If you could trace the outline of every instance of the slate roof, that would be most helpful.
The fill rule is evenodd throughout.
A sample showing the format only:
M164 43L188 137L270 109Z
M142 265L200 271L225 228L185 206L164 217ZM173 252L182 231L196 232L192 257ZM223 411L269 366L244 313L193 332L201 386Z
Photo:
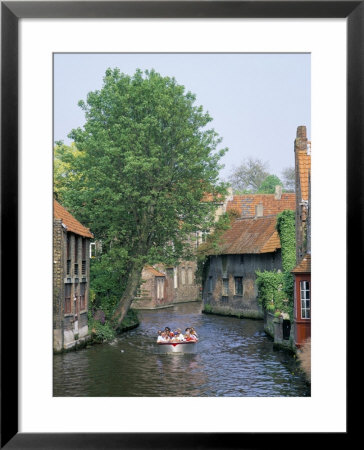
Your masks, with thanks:
M264 216L266 217L248 218L240 218L235 220L230 229L227 230L221 237L219 243L219 254L256 254L273 252L281 247L280 240L278 233L276 230L276 216Z
M301 189L301 194L302 200L308 201L309 195L309 177L311 170L311 154L306 151L308 150L297 150L296 155L298 167L299 180Z
M306 254L302 260L291 272L294 273L311 273L311 256L310 254Z
M92 238L94 237L90 230L84 226L76 219L62 206L54 199L53 212L54 218L62 220L62 222L66 227L68 231L84 237Z
M231 210L235 210L243 217L254 217L256 213L255 208L259 203L263 205L263 216L275 215L285 210L295 210L296 206L296 198L295 193L282 193L281 199L275 199L275 194L250 194L234 195L232 200L227 202L227 211Z

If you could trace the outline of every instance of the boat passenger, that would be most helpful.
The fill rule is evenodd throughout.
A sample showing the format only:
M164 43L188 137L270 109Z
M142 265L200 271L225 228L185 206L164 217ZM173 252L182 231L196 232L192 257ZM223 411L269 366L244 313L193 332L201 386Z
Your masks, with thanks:
M169 339L165 332L164 331L160 334L162 335L159 335L157 339L157 343L162 342L168 342L169 340Z
M181 334L181 329L178 328L175 332L175 337L176 337L178 342L183 342L185 339L182 333Z
M195 340L198 340L198 336L194 328L192 326L190 330L191 336L193 336L197 339Z

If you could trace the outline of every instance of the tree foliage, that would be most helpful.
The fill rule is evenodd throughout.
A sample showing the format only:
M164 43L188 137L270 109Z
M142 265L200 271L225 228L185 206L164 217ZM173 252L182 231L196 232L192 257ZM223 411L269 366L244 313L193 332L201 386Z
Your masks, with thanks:
M117 267L111 255L107 256L113 268L112 277L121 277L120 282L124 287L123 295L116 306L113 316L116 328L125 317L140 281L141 268L147 263L152 264L158 262L173 263L186 255L186 239L190 232L209 228L213 220L214 200L226 193L226 186L219 181L220 160L227 149L218 149L221 140L216 132L206 127L212 119L202 107L195 105L196 98L173 78L161 76L153 70L144 72L139 70L132 76L121 73L119 69L107 69L101 90L90 92L86 101L78 102L87 117L83 128L74 129L70 134L82 156L76 158L70 153L64 152L60 159L70 165L75 176L62 178L62 194L64 203L84 225L90 227L96 238L102 240L104 251L108 252L112 249L122 253L122 267ZM203 201L206 194L210 194L211 201Z
M268 175L261 184L258 190L257 189L257 193L262 194L271 194L275 193L275 189L277 185L282 186L283 188L283 184L279 178L275 175Z
M294 192L295 190L295 168L293 167L288 167L282 170L282 179L284 188L286 192Z
M268 163L263 161L259 159L254 159L251 157L249 157L239 166L234 169L229 179L232 187L235 193L256 193L260 187L263 182L269 174L268 169Z
M54 148L54 162L53 166L54 174L54 182L53 186L54 194L55 198L61 203L63 203L63 194L65 185L67 179L67 184L77 176L73 168L75 159L79 158L83 154L76 147L74 143L69 146L65 145L62 141L56 141Z

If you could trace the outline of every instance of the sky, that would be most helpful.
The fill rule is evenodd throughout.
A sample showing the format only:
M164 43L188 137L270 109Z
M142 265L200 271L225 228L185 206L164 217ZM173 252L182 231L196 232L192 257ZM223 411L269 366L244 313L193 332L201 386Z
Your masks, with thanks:
M213 119L209 124L223 139L220 147L229 149L221 161L225 166L220 173L221 180L227 180L234 169L243 163L248 157L257 158L268 163L268 171L280 177L283 169L294 166L294 143L297 127L306 124L308 137L311 138L310 125L311 99L310 54L201 53L188 53L184 54L170 53L148 53L90 54L54 54L54 141L62 140L66 144L70 144L71 140L67 136L73 128L82 127L85 122L84 112L78 105L79 100L86 100L88 92L101 89L106 69L118 67L120 71L130 75L134 74L136 69L154 69L163 76L174 77L177 82L196 95L196 104L203 106Z

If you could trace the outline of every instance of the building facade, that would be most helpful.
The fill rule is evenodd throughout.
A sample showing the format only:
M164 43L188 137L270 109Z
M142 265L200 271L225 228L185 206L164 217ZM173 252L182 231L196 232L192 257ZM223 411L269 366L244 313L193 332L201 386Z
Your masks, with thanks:
M60 351L64 349L69 349L86 340L88 336L88 308L90 269L90 241L93 237L92 233L72 216L72 215L54 199L53 212L53 225L53 351Z
M281 249L279 236L276 230L276 216L264 216L266 217L246 218L238 219L232 224L231 228L224 233L219 242L219 254L209 256L208 268L204 282L203 293L204 310L211 313L229 314L260 319L264 317L262 308L259 304L257 297L258 293L256 283L256 271L266 271L282 270Z
M292 271L295 280L294 295L294 316L295 344L298 348L302 346L306 340L311 337L311 143L307 138L307 131L305 126L298 126L294 147L295 155L296 191L296 266Z

